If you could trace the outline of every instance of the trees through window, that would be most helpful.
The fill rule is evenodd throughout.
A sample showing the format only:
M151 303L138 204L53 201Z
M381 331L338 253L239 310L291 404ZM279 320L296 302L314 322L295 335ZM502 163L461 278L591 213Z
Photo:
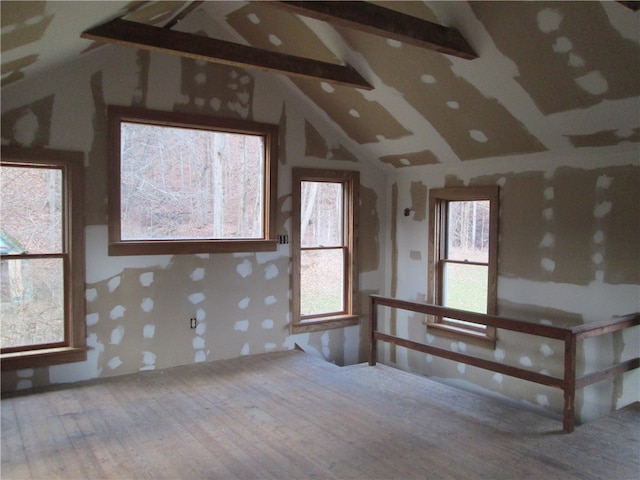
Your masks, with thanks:
M82 242L83 168L83 155L75 152L23 149L3 147L0 171L1 190L0 199L0 305L2 317L1 341L3 369L21 366L52 364L84 359L83 271L84 251Z
M430 222L428 302L456 309L489 314L496 314L497 278L497 245L498 187L468 187L459 188L431 189L430 194ZM472 323L449 318L432 318L430 326L441 327L450 334L460 334L490 340L495 340L495 329Z
M358 172L346 171L333 171L293 168L294 211L293 248L293 276L292 283L294 310L293 332L332 328L357 323L355 300L357 288L357 269L355 263L355 227L357 223L356 211L359 179Z
M141 111L112 107L110 113L113 164L110 193L110 254L166 253L195 253L199 252L272 250L276 249L273 209L275 205L276 157L277 130L275 126L251 122L158 112Z

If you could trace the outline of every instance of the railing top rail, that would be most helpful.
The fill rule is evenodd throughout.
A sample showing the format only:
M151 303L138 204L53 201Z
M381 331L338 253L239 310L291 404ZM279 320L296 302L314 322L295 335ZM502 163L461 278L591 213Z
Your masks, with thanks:
M616 316L606 319L573 326L569 329L579 338L583 337L596 336L601 334L608 333L640 325L640 312L639 312L618 316Z
M449 308L416 301L411 301L371 294L370 296L376 304L403 309L425 314L441 316L498 328L551 338L564 340L574 335L580 338L598 335L624 329L640 324L640 312L625 315L569 327L539 324L528 321Z
M441 316L503 329L525 333L550 338L561 339L565 339L572 335L572 331L568 328L550 325L539 324L527 321L498 316L466 311L429 304L422 302L402 300L373 294L369 295L376 304L403 309L425 314Z

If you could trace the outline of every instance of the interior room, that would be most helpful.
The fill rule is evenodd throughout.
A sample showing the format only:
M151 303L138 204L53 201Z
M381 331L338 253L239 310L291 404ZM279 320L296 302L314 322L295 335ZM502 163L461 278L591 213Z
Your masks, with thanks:
M8 478L632 478L640 468L640 16L638 2L601 1L507 2L445 1L337 2L221 1L2 1L0 272L2 311L2 469Z

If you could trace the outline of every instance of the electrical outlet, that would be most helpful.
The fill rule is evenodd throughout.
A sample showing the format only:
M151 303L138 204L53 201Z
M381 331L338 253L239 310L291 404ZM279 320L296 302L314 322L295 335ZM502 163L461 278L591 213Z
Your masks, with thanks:
M197 323L196 318L190 318L190 327L191 329L195 329L197 325Z

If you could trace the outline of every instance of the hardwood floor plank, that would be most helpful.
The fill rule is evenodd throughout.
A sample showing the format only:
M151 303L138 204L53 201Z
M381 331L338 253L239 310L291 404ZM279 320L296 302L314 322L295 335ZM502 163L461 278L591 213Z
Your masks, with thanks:
M31 474L25 453L22 437L14 407L14 403L7 402L2 404L2 408L0 409L2 433L1 452L1 471L5 478L20 479L31 478Z
M385 366L341 368L300 352L283 352L146 372L52 388L46 392L2 398L2 478L41 478L186 479L213 478L254 479L361 479L365 478L440 479L480 478L503 479L635 479L640 468L640 409L637 404L580 427L572 435L558 434L562 423L527 410L429 381Z

